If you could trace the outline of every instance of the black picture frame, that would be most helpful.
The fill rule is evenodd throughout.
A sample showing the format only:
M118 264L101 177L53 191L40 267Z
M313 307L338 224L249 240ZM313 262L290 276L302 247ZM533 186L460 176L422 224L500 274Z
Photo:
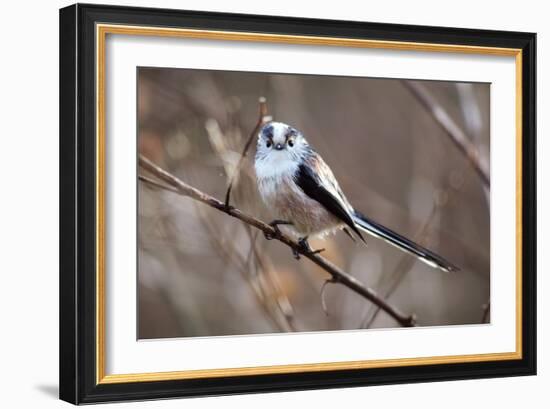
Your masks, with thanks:
M298 390L525 375L534 375L536 371L536 159L535 155L536 123L536 35L532 33L463 29L250 15L79 4L60 9L60 363L60 399L76 404L111 401L138 400L191 396ZM96 328L96 169L95 68L96 44L95 23L106 23L166 27L180 27L228 31L331 37L511 48L522 49L522 136L522 325L522 359L511 360L296 373L106 384L97 383Z

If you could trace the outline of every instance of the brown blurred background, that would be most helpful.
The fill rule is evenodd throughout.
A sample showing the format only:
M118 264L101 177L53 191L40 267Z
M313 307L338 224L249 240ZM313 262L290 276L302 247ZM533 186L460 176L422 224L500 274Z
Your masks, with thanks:
M419 325L478 324L489 320L488 308L490 285L489 195L478 174L434 118L402 80L233 72L156 68L138 68L138 151L187 183L222 200L229 180L245 143L258 118L258 97L266 96L269 116L298 128L331 167L354 207L373 219L430 248L461 268L457 273L445 274L420 262L377 239L368 236L368 247L352 241L341 232L323 242L311 241L312 248L325 247L324 256L378 292L405 313L416 313ZM269 241L240 221L190 199L139 182L138 195L138 338L153 338L394 327L398 325L391 317L347 288L330 283L323 292L328 316L323 310L320 292L328 274L306 259L294 260L289 248L276 241ZM489 84L423 81L413 83L432 95L436 110L446 113L463 131L478 150L480 163L488 169L489 147ZM234 189L232 204L267 222L272 219L258 201L252 164L254 147Z

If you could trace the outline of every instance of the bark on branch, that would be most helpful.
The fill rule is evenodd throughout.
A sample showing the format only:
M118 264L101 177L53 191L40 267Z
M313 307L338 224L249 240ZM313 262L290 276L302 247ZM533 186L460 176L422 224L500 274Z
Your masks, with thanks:
M402 326L409 327L416 325L416 320L414 315L407 316L382 298L373 290L367 287L354 277L345 272L329 261L319 255L305 252L298 242L283 234L279 234L274 228L260 220L203 192L198 189L187 184L175 176L160 167L142 155L139 155L139 166L168 186L141 175L139 177L142 182L148 183L160 188L164 188L175 193L188 197L203 203L260 230L278 240L307 258L331 275L331 282L342 284L373 303L392 317Z

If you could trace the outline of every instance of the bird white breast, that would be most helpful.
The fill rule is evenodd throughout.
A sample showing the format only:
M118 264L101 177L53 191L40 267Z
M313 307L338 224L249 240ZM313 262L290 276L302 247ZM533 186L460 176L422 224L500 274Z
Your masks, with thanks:
M255 163L255 168L257 179L283 178L282 177L294 175L298 169L298 162L285 152L272 152L264 157L256 160Z
M298 169L298 162L287 159L284 155L268 155L266 159L256 161L255 166L259 191L263 201L276 219L288 221L294 224L286 229L299 236L313 235L320 236L333 231L342 226L342 222L325 209L321 204L307 196L294 181L294 176Z

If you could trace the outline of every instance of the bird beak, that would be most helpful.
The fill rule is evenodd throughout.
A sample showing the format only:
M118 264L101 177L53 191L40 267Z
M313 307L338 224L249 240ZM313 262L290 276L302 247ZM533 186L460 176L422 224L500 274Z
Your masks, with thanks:
M281 144L279 143L275 145L275 149L280 151L281 150L285 147Z

